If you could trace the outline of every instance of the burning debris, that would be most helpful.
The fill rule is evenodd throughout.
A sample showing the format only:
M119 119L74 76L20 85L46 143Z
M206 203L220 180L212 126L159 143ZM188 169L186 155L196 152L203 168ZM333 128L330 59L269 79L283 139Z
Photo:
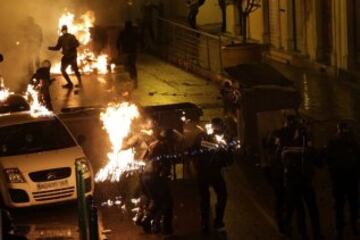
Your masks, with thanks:
M6 88L4 84L4 80L1 76L0 78L0 102L2 102L6 100L12 93L13 92L10 92L8 88Z
M28 85L27 90L24 97L26 98L30 106L30 113L32 117L50 116L54 114L49 110L46 107L40 100L40 96L38 91L35 89L33 85Z
M24 99L24 103L25 101L29 104L30 108L30 112L31 116L36 118L38 117L45 116L49 116L54 115L52 111L48 110L41 100L40 94L38 90L36 90L32 84L28 84L27 90L22 96ZM4 85L4 81L2 77L0 80L0 102L4 102L8 100L12 95L16 95L12 92ZM20 97L21 99L21 95L19 95Z
M109 63L108 55L104 54L101 54L98 56L92 51L90 46L92 40L90 30L94 25L95 21L95 16L94 12L90 11L86 12L77 19L73 13L66 11L59 19L58 26L59 30L59 34L61 34L61 27L65 25L68 27L68 32L76 36L79 41L81 45L79 51L77 61L81 72L87 74L95 72L99 74L106 74L110 71L114 71L115 65ZM55 74L61 74L61 63L59 62L52 67L51 72ZM68 67L67 71L70 75L71 71Z
M131 126L133 121L140 116L138 108L133 104L125 102L120 104L113 104L109 105L105 112L101 113L100 117L104 128L108 134L112 146L112 150L108 154L108 164L97 173L95 179L96 182L103 182L107 180L114 182L119 182L122 175L139 169L146 164L142 161L135 160L135 152L133 148L124 149L124 141L130 134Z

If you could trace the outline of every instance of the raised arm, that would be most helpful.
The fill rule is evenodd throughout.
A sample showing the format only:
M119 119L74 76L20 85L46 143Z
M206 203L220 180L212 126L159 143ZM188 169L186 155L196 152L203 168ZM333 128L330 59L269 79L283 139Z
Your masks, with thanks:
M52 46L48 47L48 50L55 51L59 51L62 47L62 39L60 36L57 42L57 45L56 46Z

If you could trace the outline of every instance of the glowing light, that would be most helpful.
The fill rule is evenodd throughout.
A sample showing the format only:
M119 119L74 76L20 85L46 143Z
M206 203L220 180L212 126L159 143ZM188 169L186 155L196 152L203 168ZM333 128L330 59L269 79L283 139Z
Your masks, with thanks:
M208 135L212 135L214 132L214 130L212 124L208 123L210 124L206 124L205 126L206 132Z
M215 135L215 139L218 144L227 145L227 143L225 139L224 140L224 135Z
M13 92L10 92L8 88L6 88L4 84L4 80L1 76L0 78L0 102L2 102L6 100L12 93Z
M126 173L137 170L146 164L142 161L134 160L135 152L133 148L123 149L124 139L129 136L133 120L139 117L139 111L135 105L126 102L116 105L109 105L105 112L101 113L100 118L103 123L103 127L107 133L112 146L111 152L108 153L108 164L97 173L95 179L96 182L103 182L107 180L114 182L118 182L123 174Z
M34 89L33 85L28 85L27 90L25 94L25 97L30 105L30 112L31 116L36 117L46 116L50 116L54 114L53 113L47 109L45 105L40 101L40 96L37 90L35 89Z
M141 133L144 133L145 135L152 136L154 133L155 132L151 129L141 129Z

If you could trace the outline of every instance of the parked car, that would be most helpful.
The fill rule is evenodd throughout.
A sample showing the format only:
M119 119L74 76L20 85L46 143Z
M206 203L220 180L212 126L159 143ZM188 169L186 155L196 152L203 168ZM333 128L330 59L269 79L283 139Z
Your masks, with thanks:
M38 117L34 117L27 111L23 111L4 114L0 115L0 196L1 203L7 207L13 208L26 207L60 202L77 199L75 162L80 161L82 165L85 179L85 188L86 196L92 195L94 187L93 174L91 166L78 142L59 118L55 115Z

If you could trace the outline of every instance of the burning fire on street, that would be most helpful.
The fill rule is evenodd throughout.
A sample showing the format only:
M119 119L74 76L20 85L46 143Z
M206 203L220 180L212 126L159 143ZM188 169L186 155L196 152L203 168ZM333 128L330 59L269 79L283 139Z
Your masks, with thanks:
M136 105L125 102L120 104L112 104L108 106L105 112L101 113L100 118L107 133L111 144L111 150L107 156L109 161L108 164L97 173L95 179L96 182L105 182L103 181L119 182L123 174L138 170L146 164L143 161L135 160L135 152L133 148L128 148L124 149L124 144L126 139L130 134L133 121L141 116Z
M60 28L65 24L68 28L69 33L74 34L79 41L80 42L80 46L78 50L78 56L77 60L79 67L80 71L85 74L89 74L95 72L99 74L106 74L110 71L114 71L115 65L113 64L109 64L109 56L103 53L97 56L91 49L91 45L92 41L90 30L94 26L95 20L95 16L94 12L90 11L86 12L78 18L72 13L67 10L59 19L58 24L59 34L61 34ZM54 65L50 71L54 74L61 74L61 63L57 61ZM72 73L69 67L66 71L70 74Z
M46 107L40 100L39 92L32 86L34 85L28 85L27 90L24 97L25 97L30 105L30 113L32 117L50 116L54 114L49 110Z
M11 94L12 94L9 89L5 87L4 83L4 79L2 77L0 80L0 102L2 102L6 100L10 95Z
M43 102L41 101L41 97L39 92L33 85L29 84L26 91L23 95L30 107L30 112L31 116L36 118L38 117L45 116L49 116L53 115L53 112L47 109ZM14 92L12 92L5 86L4 81L1 77L0 84L0 102L5 102L10 96L14 94Z

